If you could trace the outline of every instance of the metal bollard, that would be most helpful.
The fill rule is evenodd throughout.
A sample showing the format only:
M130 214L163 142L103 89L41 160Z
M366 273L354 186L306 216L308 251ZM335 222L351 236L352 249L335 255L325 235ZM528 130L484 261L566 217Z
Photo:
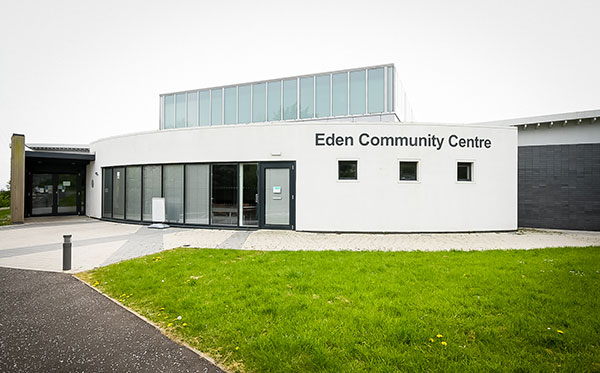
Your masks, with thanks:
M71 268L71 256L72 246L71 239L72 235L63 235L64 240L63 245L63 270L70 270Z

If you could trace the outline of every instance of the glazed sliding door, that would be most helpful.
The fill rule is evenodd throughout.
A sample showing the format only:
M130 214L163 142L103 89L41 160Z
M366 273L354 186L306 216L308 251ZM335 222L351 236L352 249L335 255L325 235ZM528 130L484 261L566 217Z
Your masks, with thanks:
M58 184L56 189L57 193L57 214L77 214L77 174L58 174Z
M210 167L208 164L189 164L185 166L185 224L200 224L205 225L209 224L209 217Z
M211 225L218 225L237 226L238 222L238 164L212 164L211 211Z
M53 214L54 198L54 189L53 174L32 174L32 189L31 194L32 202L32 215L46 215Z
M258 163L244 163L239 165L240 174L239 178L240 182L240 225L245 226L254 227L258 226L258 211L257 207L258 197Z

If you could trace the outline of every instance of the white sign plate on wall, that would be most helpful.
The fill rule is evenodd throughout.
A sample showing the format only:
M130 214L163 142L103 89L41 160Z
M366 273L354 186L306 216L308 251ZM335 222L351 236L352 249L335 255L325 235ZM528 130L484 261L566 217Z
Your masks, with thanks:
M281 194L281 186L273 186L273 194Z
M159 198L155 197L153 198L152 199L152 222L157 223L164 223L165 221L165 199L163 198Z
M150 225L149 228L155 228L160 229L169 228L168 224L164 224L165 218L165 199L163 198L154 197L152 200L152 218L153 224Z

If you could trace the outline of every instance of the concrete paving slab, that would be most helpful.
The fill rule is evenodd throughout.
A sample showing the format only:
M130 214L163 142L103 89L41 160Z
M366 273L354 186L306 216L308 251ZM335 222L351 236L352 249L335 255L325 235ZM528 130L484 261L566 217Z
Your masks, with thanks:
M234 230L206 229L186 229L178 232L171 233L167 230L164 235L164 245L165 249L170 249L185 246L201 248L216 248L223 242L230 238L236 231Z
M111 371L124 372L222 372L219 368L189 349L170 340L152 326L101 294L69 275L56 273L0 268L0 357L0 372L101 372Z
M63 235L71 234L73 242L77 241L97 239L107 237L129 235L134 233L144 227L139 225L114 223L95 220L89 221L81 219L81 221L73 220L69 220L54 224L34 223L16 226L16 229L0 229L0 235L1 239L0 244L0 251L15 248L22 248L34 246L53 244L61 244L63 241Z
M182 246L202 248L213 248L257 250L352 250L414 251L516 249L526 249L565 246L600 246L600 232L592 232L524 229L516 232L482 233L380 234L342 233L324 233L271 230L241 231L218 229L200 229L186 228L150 229L146 226L102 221L83 217L66 219L60 217L57 221L47 218L32 221L28 219L26 224L0 229L0 266L51 271L60 271L62 267L62 234L73 234L73 271L81 271Z
M28 254L7 256L3 257L0 254L0 267L19 268L24 269L62 272L62 244L52 245L52 250L37 251ZM69 273L75 273L95 268L100 264L104 262L128 241L126 240L99 243L91 245L75 245L72 249L72 267ZM19 250L25 251L25 249L14 249Z
M600 246L600 232L557 231L551 230L538 230L524 229L516 232L464 233L398 234L322 233L266 230L254 231L243 244L243 249L256 250L339 250L366 251L371 250L394 251L411 251L472 250L513 249L529 249L551 247L574 246Z

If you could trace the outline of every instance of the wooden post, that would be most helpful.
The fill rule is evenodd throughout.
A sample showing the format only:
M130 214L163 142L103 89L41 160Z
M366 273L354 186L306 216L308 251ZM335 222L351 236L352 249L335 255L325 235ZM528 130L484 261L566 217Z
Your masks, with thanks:
M24 223L25 197L25 135L13 134L11 140L11 180L10 184L11 196L11 222L14 224L20 224Z

